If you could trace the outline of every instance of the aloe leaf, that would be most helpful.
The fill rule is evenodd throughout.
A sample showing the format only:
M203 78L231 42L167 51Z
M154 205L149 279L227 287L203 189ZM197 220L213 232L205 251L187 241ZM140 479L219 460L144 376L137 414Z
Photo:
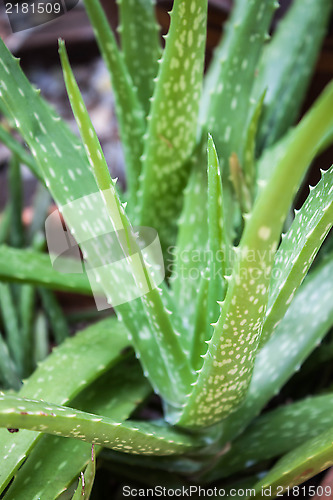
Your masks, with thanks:
M327 111L333 104L333 84L324 92L311 112L305 118L299 127L297 137L276 169L265 189L257 199L250 217L246 221L244 232L238 248L237 255L220 317L217 322L201 368L186 406L178 421L183 425L198 426L212 424L225 417L237 407L244 400L252 374L255 356L259 341L268 299L269 281L273 263L273 259L283 224L294 196L315 151L315 145L319 139L332 124L332 118ZM216 391L217 380L221 390Z
M327 172L323 173L322 178L316 186L310 190L310 194L300 210L296 213L294 221L288 232L283 236L283 240L275 257L275 262L273 267L267 311L260 342L262 346L267 341L284 314L293 298L295 292L305 276L333 223L333 166Z
M232 154L236 155L240 165L243 169L243 149L251 120L249 116L250 103L249 98L254 83L255 71L274 11L277 5L275 0L269 0L265 2L258 0L253 0L242 4L236 12L227 43L228 47L227 54L222 50L219 61L219 71L213 69L216 75L214 79L216 84L210 90L210 97L207 115L207 126L214 138L221 166L224 190L224 199L228 238L234 237L232 224L235 216L235 211L229 178L229 160Z
M28 376L31 372L33 368L32 355L32 351L33 339L32 330L35 311L34 309L35 303L35 290L33 286L23 284L20 289L20 307L19 307L21 326L21 340L22 348L24 352L24 356L23 377Z
M178 454L204 446L204 440L178 432L171 427L151 424L147 422L131 421L120 423L109 418L88 413L71 408L28 399L24 399L8 395L0 396L0 426L10 428L23 428L35 431L40 431L64 437L71 437L127 453L163 455Z
M192 344L190 331L193 327L194 320L196 313L196 303L197 291L200 285L201 273L208 264L207 257L208 227L207 220L208 216L207 207L207 171L207 147L205 135L200 143L193 157L191 171L187 185L184 191L184 202L181 215L178 221L178 231L176 245L169 248L166 264L167 271L171 272L170 284L174 299L177 303L180 311L186 307L187 313L185 317L187 333L185 349L189 349Z
M197 295L197 299L195 303L196 307L196 311L194 325L194 329L191 353L192 366L196 370L200 369L202 362L202 356L204 356L206 351L207 329L208 305L208 293L210 282L209 278L210 272L208 268L202 273L200 286Z
M141 164L140 159L142 154L143 148L142 138L145 131L145 127L144 114L139 102L137 94L132 81L123 56L118 49L116 41L99 0L85 0L84 2L87 13L94 28L96 37L100 50L110 74L112 87L115 97L116 112L118 120L120 133L124 150L126 170L126 175L128 187L130 193L129 200L132 204L132 210L135 205L138 185L138 179L141 169Z
M7 203L5 208L4 209L1 214L0 227L0 245L1 245L6 242L8 238L10 226L11 214L11 208L10 203Z
M243 165L242 170L244 174L246 185L249 191L251 205L252 205L254 197L256 191L257 169L255 158L256 158L256 143L258 130L259 120L262 112L263 104L265 96L265 91L255 104L252 116L249 121L249 127L248 125L247 135L244 147L243 158Z
M20 69L17 62L0 41L0 54L7 68L10 68L11 79L0 64L0 75L3 93L0 97L0 102L4 102L15 118L17 126L32 152L44 174L47 185L60 210L66 212L66 220L72 232L76 232L76 239L80 233L89 248L84 252L86 257L88 250L90 271L101 265L101 255L104 271L110 263L111 272L113 262L105 262L103 256L110 254L108 234L104 237L106 227L111 235L111 244L114 245L114 230L106 210L93 174L90 169L89 162L80 142L71 133L61 120L56 116L34 90ZM126 302L118 306L118 315L124 318L130 333L141 333L140 337L136 335L136 350L141 353L141 361L146 373L149 373L154 389L162 393L164 398L174 403L176 395L175 391L174 374L178 374L178 369L168 373L165 364L156 365L156 359L162 359L159 347L153 333L155 326L149 323L140 298L129 302L125 287L117 287L118 272L115 280L109 280L109 271L102 274L108 286L119 292ZM66 270L65 259L59 261L62 270ZM1 270L2 274L8 272L5 265ZM64 169L64 158L70 167ZM120 261L121 273L127 270L122 266ZM33 272L30 281L37 279ZM71 267L75 267L75 261L71 260ZM16 85L11 84L15 78ZM14 274L11 269L10 277ZM37 276L41 271L37 269ZM61 283L65 280L62 276ZM98 218L99 224L95 224Z
M20 397L49 399L56 403L61 405L65 404L91 383L121 358L123 349L128 346L127 333L123 325L118 322L113 318L102 321L84 330L73 337L69 338L59 347L54 349L52 353L37 369L24 384L20 392ZM0 455L2 466L2 471L0 483L0 491L1 493L41 435L35 432L21 432L17 435L11 435L5 430L0 430ZM70 363L63 362L70 359Z
M88 295L92 294L91 286L86 274L74 274L72 271L80 265L76 260L58 257L57 262L57 268L62 269L62 273L56 270L52 267L49 255L38 252L28 249L21 250L8 247L4 245L0 247L0 280L21 283L29 283L47 287L55 290L82 293Z
M281 389L321 341L333 324L333 290L329 283L329 279L333 271L333 260L332 258L318 267L314 272L310 273L307 279L297 293L294 300L277 329L274 335L257 355L252 378L246 398L242 406L221 424L222 428L221 448L240 434L260 412L265 406ZM224 473L219 462L225 459L221 457L216 463L211 472L207 475L207 479L215 480Z
M28 497L56 498L65 490L87 465L91 458L91 446L87 443L77 440L61 438L50 435L43 435L17 474L5 497L7 499L24 500ZM151 388L142 374L139 364L131 358L121 362L106 373L76 397L72 403L74 407L87 411L92 411L120 421L126 420L133 411L151 392ZM99 455L101 450L100 446L95 446L95 455ZM40 464L37 468L36 463Z
M21 168L17 157L13 155L10 162L9 169L9 188L11 208L10 240L12 246L19 248L23 246L24 240L24 232L22 220L22 205L23 195L22 191Z
M95 477L96 469L96 460L94 448L93 444L91 452L91 458L85 470L84 475L82 472L80 478L78 487L73 496L73 500L79 500L83 498L89 500L93 485Z
M46 188L43 184L39 183L37 187L33 202L33 218L28 228L27 241L34 246L36 245L35 239L37 238L37 234L43 231L45 227L45 223L51 203L51 198L50 194Z
M208 330L207 340L209 340L212 332L210 324L215 322L220 314L221 307L217 301L223 301L226 290L226 281L223 277L229 272L230 246L226 240L225 221L223 210L223 205L222 184L218 158L213 140L209 135L208 142L208 212L209 242L208 246L209 252L209 267L210 271L207 302L208 306L207 316Z
M333 465L333 446L332 441L333 427L329 427L323 432L314 438L308 440L303 444L280 459L264 478L258 482L255 486L256 493L255 498L264 498L266 494L262 494L263 490L269 491L272 498L286 490L304 482L317 474Z
M206 73L204 77L204 81L203 90L200 103L200 110L199 117L202 125L207 123L207 116L210 104L211 94L217 89L221 72L221 62L227 57L230 45L233 43L233 38L235 35L234 25L238 26L241 22L244 14L244 10L246 7L246 0L236 0L233 4L231 14L222 27L223 31L220 41L214 50L213 56Z
M320 434L325 431L330 423L333 409L333 394L328 394L321 396L311 397L295 403L280 407L275 410L265 413L254 421L239 438L234 441L230 450L223 457L219 464L219 478L226 477L263 461L279 456L301 445L307 440Z
M188 391L188 386L194 378L186 355L183 351L169 313L164 305L147 262L142 254L130 222L118 197L115 188L115 182L111 179L103 153L97 137L92 125L77 85L70 67L63 42L59 50L64 73L65 81L73 112L78 124L98 187L105 203L105 209L115 231L121 247L121 257L126 259L127 267L133 278L136 285L142 290L147 288L146 292L142 291L142 304L152 327L152 331L161 354L164 364L174 380L177 389L173 388L173 393L178 404L184 394ZM140 331L136 328L132 328L131 333L134 340L134 346L141 358L145 357L148 371L150 365L156 365L156 360L139 348ZM111 270L111 280L106 276L96 271L96 277L105 287L106 292L113 298L112 281L117 285L119 278ZM166 384L164 380L162 386L158 389L162 393ZM121 312L121 308L114 304L117 311ZM99 258L97 262L101 265L103 260ZM125 325L128 318L124 317Z
M333 324L333 312L332 305L333 291L329 281L333 271L333 258L329 259L312 272L299 290L287 312L274 334L257 356L254 370L248 394L241 408L230 417L224 424L224 440L232 439L234 435L238 433L255 417L274 395L276 395L283 386L297 370L321 341Z
M21 340L20 327L18 321L17 313L11 288L8 284L0 282L0 308L6 333L7 344L12 357L19 372L21 375L24 362L23 358L24 354L22 347Z
M0 331L0 380L5 388L11 388L15 390L19 390L21 386L21 381L14 362L11 358L7 345Z
M280 22L270 42L264 50L258 69L254 93L259 96L266 88L263 112L260 125L258 144L260 152L278 140L295 121L300 110L318 55L329 22L332 2L324 0L319 0L315 2L300 0L296 0Z
M133 83L137 90L137 96L147 116L150 108L150 99L153 94L154 86L154 78L156 77L158 69L158 60L161 55L161 48L159 36L159 27L156 21L155 14L155 0L140 0L134 3L127 0L121 0L118 2L120 18L120 25L118 28L121 40L121 45L126 65L132 79Z
M28 166L32 173L39 179L43 182L43 179L39 168L33 158L28 152L17 140L13 138L9 131L8 132L4 126L0 125L0 140L11 152L17 156L17 157L24 165Z
M40 288L38 292L41 298L44 310L48 317L53 334L57 344L59 344L65 340L69 335L69 329L63 312L57 300L52 291L48 290L44 288Z
M195 147L200 94L201 90L206 36L207 0L195 0L188 2L176 0L170 15L171 21L152 99L142 161L142 173L139 196L140 208L139 223L157 228L164 252L174 243L176 232L176 221L182 207L182 194L188 175L189 158Z
M34 340L33 352L34 364L37 365L44 360L48 356L49 350L48 327L46 317L43 311L39 311L36 317L33 330L33 342Z

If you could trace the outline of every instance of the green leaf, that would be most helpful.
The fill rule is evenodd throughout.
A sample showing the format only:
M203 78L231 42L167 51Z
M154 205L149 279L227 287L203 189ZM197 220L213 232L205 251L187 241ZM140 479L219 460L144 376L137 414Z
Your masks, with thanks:
M47 356L49 352L48 326L45 314L40 310L36 317L33 330L33 352L34 364L37 365L44 360Z
M193 366L195 370L199 370L202 365L202 357L206 354L207 329L208 307L208 292L210 283L209 278L210 272L207 267L206 271L202 272L200 285L195 302L195 307L196 311L194 325L194 330L191 353L192 366Z
M269 0L265 2L258 0L253 0L246 2L240 2L233 16L226 42L227 50L223 50L224 42L217 53L218 63L214 60L214 75L209 83L210 91L210 97L207 114L207 125L209 130L214 138L221 166L224 194L224 211L226 215L227 233L231 240L234 236L233 225L235 208L233 204L233 196L229 179L229 160L232 154L236 154L240 165L243 166L243 160L244 147L251 122L251 102L249 97L255 80L255 71L270 24L275 9L277 5L275 0Z
M26 380L19 394L22 397L37 399L51 399L54 403L62 405L68 402L109 368L123 356L122 351L128 346L127 333L123 325L111 317L85 329L74 337L68 338L60 347L53 349L52 353L37 369L30 378ZM21 432L17 435L11 435L5 430L0 430L0 457L2 465L2 471L0 481L0 491L1 493L41 435L35 432Z
M18 317L12 292L10 285L0 282L0 308L3 321L5 327L7 344L12 357L18 371L21 375L24 362L24 353L22 349L20 327L18 321Z
M191 171L187 185L184 191L184 202L182 212L178 222L178 232L176 245L168 249L166 264L167 271L171 272L170 284L174 299L180 311L186 309L186 333L184 340L184 349L189 350L192 344L191 340L194 320L196 313L196 299L201 277L201 273L208 264L207 257L208 226L207 221L208 216L207 209L207 189L202 188L207 185L207 151L206 136L203 136L193 157Z
M9 191L11 207L10 239L11 245L19 248L23 246L24 240L24 232L22 220L22 207L23 196L22 189L21 168L17 157L13 155L10 162L9 169Z
M236 409L244 399L251 379L255 356L259 341L267 304L269 284L274 255L282 227L294 196L314 153L315 145L319 139L332 124L332 117L327 110L333 106L333 84L325 90L313 109L300 124L297 137L276 169L265 189L257 199L250 217L247 219L227 291L221 314L217 322L205 356L203 365L193 386L193 391L179 420L181 425L196 426L210 425L220 420ZM215 391L218 382L220 391Z
M21 250L8 247L4 245L0 247L0 279L4 281L23 283L29 283L47 287L55 290L79 293L88 295L92 294L91 286L86 274L74 274L72 270L82 265L74 259L57 257L57 268L62 269L62 273L54 269L51 264L50 255L44 254L28 249Z
M33 286L27 285L22 285L20 288L20 306L21 336L21 342L24 355L23 377L27 377L33 370L33 357L32 353L33 339L33 331L32 333L35 310L35 290Z
M176 0L170 15L171 22L151 104L147 132L145 139L142 172L139 197L140 209L139 218L140 224L154 227L158 231L164 253L175 240L177 218L181 210L183 198L182 194L188 176L189 158L194 149L196 140L199 103L202 81L206 35L207 0L195 0L188 2Z
M157 346L161 354L161 361L174 379L176 390L173 386L173 398L176 404L181 404L182 399L194 377L189 362L181 346L170 315L164 305L152 273L149 268L149 263L141 250L132 226L118 197L115 187L115 182L111 179L103 153L70 67L63 42L59 49L64 73L65 81L73 112L77 122L101 196L104 202L104 208L110 227L115 231L119 244L120 258L126 263L123 276L119 276L111 268L108 274L103 267L103 274L99 269L104 263L104 254L100 255L93 244L87 248L82 242L81 245L88 256L94 249L96 260L93 267L97 282L101 283L114 306L116 311L121 314L122 309L112 298L119 295L119 281L121 277L128 288L132 285L128 281L128 276L132 276L133 283L141 290L142 304L144 310L151 325ZM131 323L127 323L129 317L124 315L124 320L131 332L133 339L133 344L138 354L145 362L149 376L159 389L162 395L166 385L165 379L159 387L159 381L151 375L156 365L156 359L144 350L140 349L140 329L131 327ZM85 241L82 237L82 226L75 213L73 223L79 241Z
M296 295L285 316L272 337L257 355L253 375L247 396L242 407L223 423L223 443L227 442L242 431L246 426L279 391L307 358L324 337L329 329L333 326L333 292L330 281L333 270L333 254L329 259L310 274Z
M269 491L272 498L286 490L304 482L317 474L333 465L333 445L332 441L333 427L329 427L323 432L314 438L310 439L278 461L276 465L270 470L266 476L255 485L256 494L254 498L264 498L268 495L262 494L262 489Z
M56 298L52 292L44 288L40 288L38 292L41 298L42 302L45 312L48 317L53 334L57 344L59 344L65 340L69 335L69 329L63 312Z
M5 388L11 388L18 391L21 386L21 381L13 360L12 360L6 343L3 338L3 337L0 331L0 378L1 384L3 384Z
M88 464L85 470L84 475L82 472L80 478L78 487L73 496L73 500L79 500L83 498L89 500L93 485L95 477L96 469L96 461L94 449L94 445L92 445L91 455L91 459Z
M260 342L262 346L269 339L291 302L297 289L306 275L319 249L332 226L333 216L333 166L327 172L323 173L322 178L314 188L310 188L310 194L300 210L296 212L294 221L288 232L283 236L283 240L275 257L275 262L273 267L267 311Z
M171 427L138 421L128 421L120 423L109 418L84 412L74 409L47 403L8 395L0 396L0 426L10 428L23 428L35 431L40 431L64 437L71 437L127 453L150 455L162 455L180 454L204 446L205 442L202 438L192 436L175 430Z
M234 441L230 449L219 462L218 478L229 476L263 461L279 456L301 445L307 440L324 432L330 424L333 407L333 394L328 394L321 396L311 397L295 403L286 405L265 413L259 417L247 428L245 432ZM209 480L213 482L214 476L209 475Z
M138 183L138 179L141 169L141 163L140 159L143 151L143 145L142 140L145 130L144 114L139 102L138 97L123 57L119 50L114 36L112 32L99 0L85 0L84 2L88 16L94 29L95 35L102 55L110 74L112 87L115 97L115 101L116 111L125 158L127 183L130 194L129 201L132 204L131 209L135 208Z
M5 207L1 214L0 227L0 245L1 245L7 241L9 233L11 216L11 207L9 202L8 202Z
M43 182L43 178L41 174L40 170L33 158L28 152L17 140L13 138L9 131L2 125L0 125L0 140L12 153L16 155L21 162L25 165L28 166L31 171L37 178Z
M333 326L333 291L329 281L333 271L333 259L331 258L311 273L298 292L294 300L276 331L274 335L257 355L252 378L246 398L242 406L225 420L221 424L222 436L220 442L220 450L242 432L278 392L299 368L324 337L329 329ZM221 457L215 464L214 468L207 475L207 479L215 480L223 475L222 464L225 457Z
M252 116L250 119L247 134L246 140L244 146L242 171L244 172L244 177L247 187L249 191L251 205L252 205L254 197L256 191L257 169L255 158L256 156L255 152L258 129L259 120L262 112L263 104L265 96L265 91L262 95L254 107Z
M272 39L264 51L259 65L254 92L258 96L267 88L261 121L258 142L260 152L278 140L297 119L311 77L313 72L320 48L328 26L332 5L332 1L320 0L313 2L309 0L296 0L279 23Z
M214 323L219 317L222 305L221 305L226 293L226 281L224 277L230 271L230 255L231 249L226 237L224 213L223 212L223 205L222 184L218 159L213 140L209 135L208 142L208 218L209 238L208 242L209 258L209 262L208 266L210 271L207 302L207 340L211 339L212 330L211 323Z
M88 464L91 458L91 445L82 441L48 435L43 435L17 474L12 485L6 495L6 500L14 499L18 500L37 497L46 498L57 498L72 482ZM151 391L151 387L143 376L139 363L131 357L115 366L80 394L72 401L73 407L107 416L118 421L126 420L134 409L146 398ZM95 453L97 457L101 450L100 446L95 446Z
M137 90L137 95L142 107L147 115L150 107L150 99L153 94L154 86L154 80L158 71L158 60L161 55L161 49L159 33L159 27L156 21L155 14L155 0L141 0L132 2L131 0L121 0L118 2L120 18L120 25L117 31L120 33L121 45L126 65L132 79L133 83Z
M11 78L0 64L0 75L3 94L0 97L0 101L6 105L15 119L18 127L33 153L46 179L46 184L50 191L72 232L76 232L76 242L80 233L87 247L84 252L85 257L89 254L89 269L100 266L102 258L103 271L107 271L107 264L113 270L112 261L105 262L104 255L110 255L109 243L114 245L114 231L86 155L83 150L82 145L59 118L50 109L31 86L19 67L17 62L0 40L0 56L10 70ZM173 403L178 396L174 389L179 387L173 377L178 376L178 369L167 372L165 364L156 364L156 359L162 359L160 350L153 333L155 326L148 321L141 298L120 304L117 309L119 318L123 318L130 333L136 335L135 342L136 351L142 353L141 360L145 373L149 372L154 389L161 392L164 398ZM122 295L125 301L128 300L127 288L117 286L117 281L110 278L109 272L103 272L102 276L108 287L113 286L117 293ZM0 273L8 272L5 263ZM64 169L64 159L70 167ZM120 261L120 268L123 273L125 268ZM35 273L31 273L32 282L36 278ZM107 233L112 233L110 243ZM37 269L37 276L41 271ZM12 270L10 275L16 274ZM72 259L71 266L75 265ZM12 84L14 78L16 85ZM95 224L98 218L99 224ZM64 262L60 260L62 266Z

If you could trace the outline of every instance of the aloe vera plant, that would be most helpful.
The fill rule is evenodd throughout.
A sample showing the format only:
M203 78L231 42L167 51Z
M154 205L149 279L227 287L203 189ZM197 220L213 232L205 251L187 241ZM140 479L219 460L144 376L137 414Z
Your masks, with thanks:
M29 82L16 59L0 41L0 107L6 123L0 129L0 140L11 150L11 202L1 223L0 272L0 386L0 493L6 499L104 498L93 485L97 467L105 467L125 478L128 484L165 485L169 487L218 485L217 499L233 487L241 498L274 497L333 465L332 381L308 390L308 398L299 398L293 375L297 372L308 382L302 366L308 357L319 371L322 356L311 355L322 341L331 347L333 319L333 255L328 237L333 221L333 166L324 171L298 211L290 212L312 162L333 139L333 84L329 84L301 120L295 123L332 10L332 1L295 1L270 38L268 34L277 5L276 0L236 0L233 11L205 76L204 71L208 0L174 0L164 49L160 44L153 0L120 0L120 47L98 0L84 0L104 61L110 73L125 161L127 188L125 193L111 175L70 64L64 41L58 43L66 90L81 137L76 136ZM45 240L38 237L44 218L36 218L26 235L21 223L20 163L27 165L40 182L40 207L52 196L67 226L67 241L79 244L84 264L61 255L44 253ZM99 296L114 309L115 317L100 319L71 338L67 321L53 291ZM58 346L48 355L46 318ZM30 153L10 134L11 127L19 133ZM35 319L36 296L42 307ZM285 406L285 388L291 393Z

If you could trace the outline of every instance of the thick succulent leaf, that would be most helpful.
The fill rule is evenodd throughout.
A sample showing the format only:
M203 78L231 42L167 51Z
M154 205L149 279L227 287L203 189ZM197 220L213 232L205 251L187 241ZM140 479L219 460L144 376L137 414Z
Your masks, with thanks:
M44 248L44 236L43 232L45 227L45 221L48 215L49 210L52 200L49 192L43 184L39 183L36 189L33 201L33 218L28 228L27 233L27 241L35 248Z
M251 206L252 205L254 197L256 191L257 169L255 158L256 158L256 143L260 116L261 116L265 92L262 95L255 104L252 116L250 119L243 154L243 165L242 170L244 173L244 177L249 194Z
M37 365L44 360L48 356L49 350L49 343L48 326L46 316L43 311L39 311L36 316L35 321L33 327L33 361L34 365Z
M57 259L57 268L62 269L61 273L52 267L49 255L27 249L22 250L14 249L4 245L0 247L0 279L4 281L35 284L56 290L80 293L88 295L92 294L91 286L86 274L72 273L73 269L81 267L80 263L72 259L59 257Z
M331 258L326 261L313 272L308 277L296 295L294 300L274 334L257 356L252 379L246 399L240 409L224 422L224 431L223 442L231 439L243 429L280 390L283 386L297 370L321 341L327 332L333 325L333 292L331 284L331 278L333 271L333 254Z
M269 0L265 2L258 0L251 0L236 7L232 27L232 31L227 40L227 53L222 52L219 62L219 74L216 70L216 85L211 88L209 105L207 115L207 125L209 130L214 138L222 169L225 209L227 228L227 232L230 238L234 237L233 226L235 208L233 204L233 195L229 179L230 174L229 161L232 154L236 155L240 165L243 169L243 159L244 147L251 122L251 103L249 98L254 82L256 68L274 11L277 5L275 0Z
M86 468L84 473L81 473L81 478L80 476L78 487L75 492L72 498L74 500L80 500L84 499L89 500L92 489L94 483L96 470L96 461L94 449L94 445L93 444L91 454L91 458Z
M10 202L7 202L7 203L1 214L0 225L0 245L1 245L7 241L9 233L10 226L11 210Z
M296 135L298 127L296 126L288 131L281 139L264 151L257 163L257 182L256 191L257 197L266 185L268 180L272 175L276 167L280 162L288 149L293 142ZM321 153L325 148L325 141L327 140L326 146L329 147L333 142L333 128L321 137L318 138L318 142L315 146L315 152L314 157ZM327 139L331 136L330 140Z
M47 498L56 498L65 490L87 465L91 458L91 446L87 443L71 439L61 438L44 434L17 474L12 485L5 496L6 500L14 499L19 500L36 497ZM134 409L148 396L151 391L149 384L143 376L139 364L131 358L120 362L81 393L72 401L73 407L107 416L118 421L126 420ZM102 449L95 445L95 451L96 457ZM36 463L40 465L36 468Z
M6 388L11 388L18 391L21 386L21 381L15 365L11 357L6 343L0 331L0 380L1 384Z
M279 239L283 223L287 215L292 201L315 151L315 146L318 140L332 125L333 118L327 110L333 105L333 84L324 92L312 110L299 125L297 136L273 174L265 189L257 199L250 217L246 221L244 232L240 243L221 314L215 326L214 332L191 395L179 421L183 425L197 426L210 425L225 417L243 401L251 379L255 356L259 341L267 304L270 278L274 255ZM216 391L217 382L220 390Z
M296 214L292 225L284 237L276 255L272 273L267 311L260 342L261 346L267 341L290 304L298 287L304 278L333 223L333 166L322 177L316 187L310 190L310 194L300 210Z
M112 87L115 97L115 102L116 110L125 158L127 183L131 195L129 199L134 209L136 196L141 165L140 159L143 151L142 139L144 134L145 128L144 114L123 57L118 48L116 41L99 0L84 0L87 13L94 28L95 34L100 50L110 74Z
M24 357L24 352L22 348L21 340L20 327L18 321L18 316L12 291L8 284L0 282L0 310L6 332L6 338L8 347L16 367L19 373L22 374L22 369L24 362L23 355Z
M192 344L190 332L193 328L194 319L196 314L196 299L200 281L201 273L208 264L207 257L208 226L207 221L208 216L207 209L207 173L206 169L207 159L206 137L200 143L192 161L191 173L186 187L184 191L184 203L181 215L178 221L178 232L176 245L169 248L166 258L166 268L171 274L170 283L174 298L178 305L180 311L186 307L187 314L184 319L187 332L184 348L188 350Z
M221 61L226 59L230 46L234 43L233 40L235 33L234 26L240 24L243 18L247 0L236 0L233 4L231 14L228 20L223 24L223 32L220 41L214 51L213 57L205 74L202 96L201 96L199 117L201 124L204 125L207 121L210 104L211 94L217 89L221 73Z
M65 340L69 335L69 330L67 322L62 309L59 304L53 292L44 288L40 288L38 292L41 298L44 309L49 321L56 343L59 344Z
M16 155L12 155L9 165L9 194L11 206L10 241L11 245L18 248L22 247L24 242L24 232L22 220L23 197L22 186L21 169L19 161Z
M31 171L37 178L43 182L43 178L39 168L33 158L28 152L17 140L13 138L9 131L2 125L0 125L0 140L11 152L15 154L24 165L28 166Z
M202 356L204 356L206 352L207 330L208 306L208 293L210 282L209 278L210 272L208 268L201 274L201 281L199 289L197 293L197 297L195 302L196 310L194 325L194 330L191 353L192 365L196 371L202 366Z
M194 149L196 139L199 102L201 91L206 36L207 0L195 0L188 2L176 0L170 15L171 22L152 100L142 162L142 175L140 183L140 224L151 226L158 230L164 252L175 241L177 218L180 213L183 199L182 195L188 175L188 159Z
M234 441L230 449L219 462L219 478L231 475L265 460L280 456L301 445L305 441L322 433L330 426L333 409L333 394L313 397L295 403L280 407L275 410L265 413L254 421L241 436ZM208 479L213 480L212 475Z
M266 498L262 493L262 489L269 489L273 498L285 491L288 487L291 488L306 481L315 475L333 465L333 427L327 427L325 431L314 438L310 439L278 461L276 465L270 470L266 476L255 485L256 494L254 498Z
M214 86L210 89L211 96L208 111L208 126L215 140L220 160L225 168L225 177L230 155L235 152L241 161L241 147L244 143L245 138L244 131L244 123L248 121L249 98L254 82L255 71L276 5L274 1L270 0L264 3L257 0L252 0L236 10L230 36L228 42L228 52L219 57L219 73Z
M9 395L2 395L0 399L0 426L15 429L23 428L35 431L39 431L65 437L71 437L127 453L150 455L162 455L179 454L204 446L205 441L201 438L178 432L172 428L161 424L157 425L148 422L134 421L118 422L106 417L88 413L71 408L29 399L24 399Z
M260 125L258 144L260 152L269 146L281 137L293 123L297 119L318 55L329 21L333 2L325 0L318 0L314 3L310 0L296 0L280 22L272 39L264 51L258 69L254 92L258 97L266 89L263 112Z
M161 55L161 49L159 33L159 27L156 21L155 14L155 0L141 0L137 1L125 0L119 0L118 2L120 17L120 25L117 31L120 33L121 45L126 65L137 91L138 98L146 115L148 115L150 104L150 99L153 94L154 86L154 80L158 71L158 60Z
M265 406L280 390L312 352L333 325L333 292L330 281L333 271L333 258L325 262L315 271L310 274L296 295L294 300L276 331L274 335L257 355L253 375L247 396L242 406L221 424L222 429L221 448L241 433L260 412ZM225 458L221 457L217 462L211 472L206 475L207 479L215 480L224 473L220 463Z
M109 219L110 233L113 228L119 241L121 259L127 262L128 272L132 274L135 284L143 291L147 284L147 291L142 293L142 304L152 328L154 336L162 357L161 362L165 364L168 372L172 374L177 389L173 388L173 393L179 392L178 397L185 394L188 390L189 383L193 380L193 375L186 355L183 351L169 313L164 305L148 263L141 250L132 226L118 197L115 187L115 182L111 179L102 150L86 109L69 64L64 44L60 44L60 53L66 85L71 104L89 159L96 181L97 185L105 204L104 208ZM119 284L119 278L111 268L110 274L103 273L95 269L96 281L104 285L107 295L111 297L111 302L114 292L118 294ZM156 359L148 356L146 352L138 349L141 331L132 328L131 333L134 340L134 345L141 357L146 357L147 370L156 365ZM82 230L78 221L74 219L73 223L80 242L85 240L82 236L87 228ZM104 254L99 255L97 250L96 268L103 265ZM91 251L90 245L86 251L87 256ZM163 392L165 381L158 392ZM116 312L119 308L114 303ZM83 242L81 247L86 248ZM107 225L103 232L107 231ZM157 386L158 381L154 380Z
M211 323L215 323L220 314L221 306L217 301L223 301L226 291L226 281L224 278L231 270L229 266L230 258L229 254L230 248L226 238L225 223L223 209L222 184L219 166L219 162L212 137L209 135L208 144L208 217L209 237L208 241L209 259L208 267L210 271L207 302L208 306L207 311L207 335L205 340L211 339L212 330Z
M123 325L112 318L100 322L84 330L75 336L68 339L58 348L54 349L52 353L37 369L34 373L24 384L20 392L20 397L49 399L58 404L65 404L74 397L123 356L122 351L128 346L127 333ZM40 437L39 433L22 431L18 435L9 433L5 429L0 431L0 457L2 465L0 484L1 493L34 445Z
M24 352L24 356L23 377L27 377L32 371L34 367L33 362L32 349L33 351L33 324L35 313L35 290L33 286L29 285L22 285L20 288L20 305L19 309L21 326L21 340L22 348Z
M101 266L101 256L109 255L108 240L101 228L109 228L112 237L114 230L102 199L87 157L79 141L50 109L31 86L13 57L8 51L2 42L0 42L0 54L7 68L10 68L10 76L0 67L1 89L0 102L4 102L15 119L16 124L32 152L46 180L46 184L57 203L60 211L66 212L65 219L71 231L81 235L89 248L89 265L94 269L94 263ZM148 321L141 298L117 306L118 315L124 319L130 333L140 332L140 338L135 337L136 351L142 353L141 361L146 373L150 375L154 389L161 392L166 399L174 403L179 394L174 390L179 388L174 382L174 375L178 376L178 369L167 373L164 363L157 364L155 359L161 359L161 354L152 330L156 326ZM103 276L108 285L114 289L114 282L108 279L109 273L104 271ZM118 287L118 292L124 296L126 289ZM102 266L110 263L102 259ZM13 79L17 83L13 86ZM97 217L100 222L96 224Z

